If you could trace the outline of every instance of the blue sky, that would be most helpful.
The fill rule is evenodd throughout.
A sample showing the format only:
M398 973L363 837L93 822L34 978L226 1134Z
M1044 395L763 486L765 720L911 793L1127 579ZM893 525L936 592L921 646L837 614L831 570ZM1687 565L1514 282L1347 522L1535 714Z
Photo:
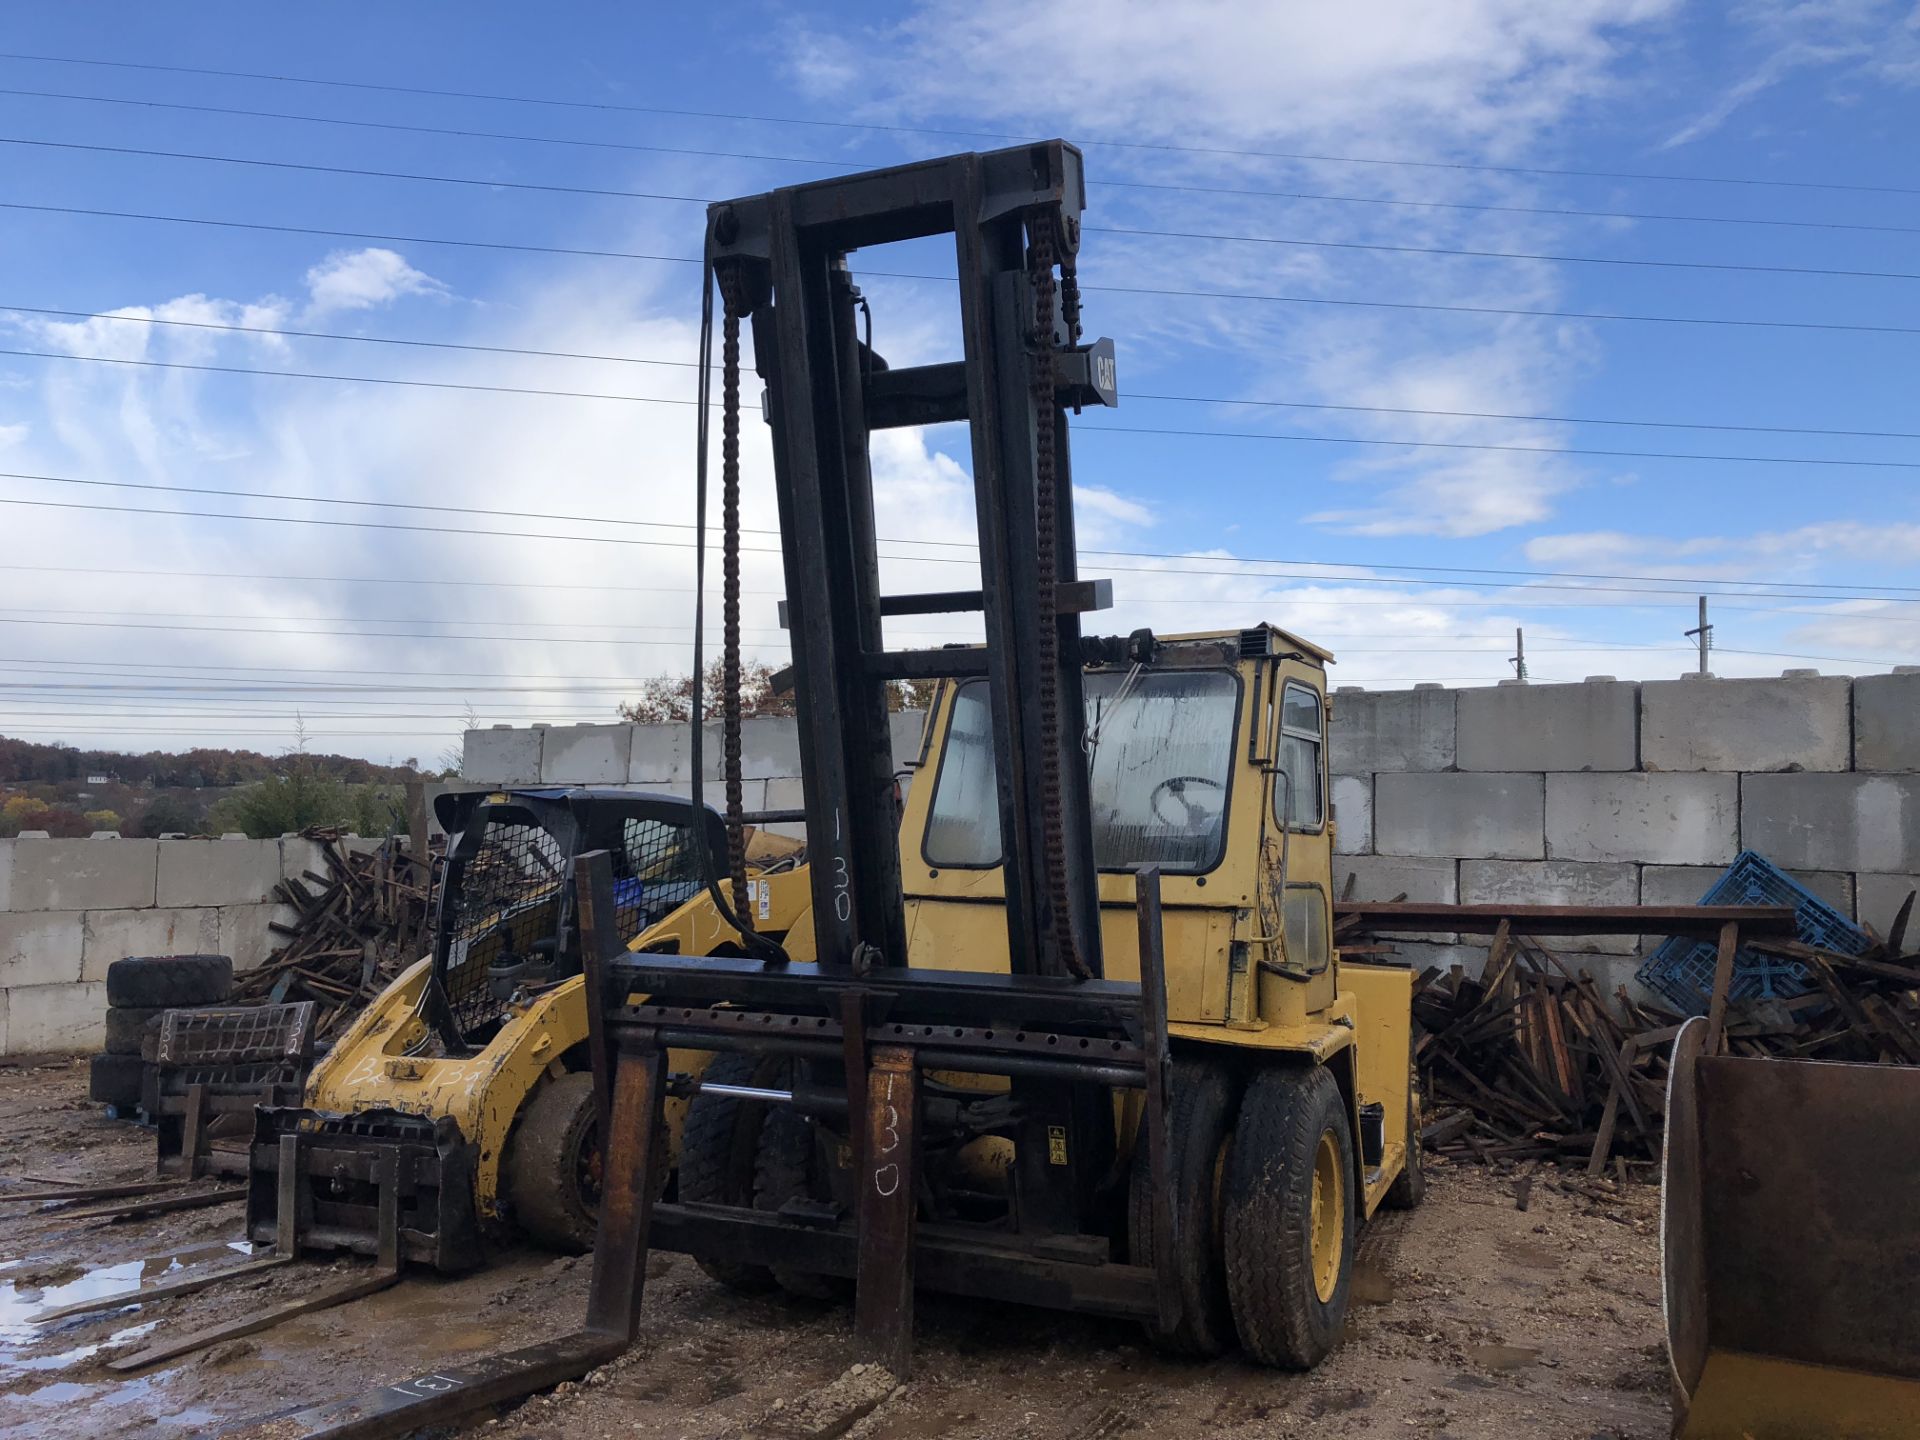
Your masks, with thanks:
M1718 674L1863 673L1918 659L1920 438L1792 431L1918 431L1920 8L1866 0L1697 6L1670 0L1400 0L1292 7L928 1L907 7L751 4L689 12L622 5L313 7L84 5L10 9L0 40L0 201L239 223L225 227L18 208L0 226L0 348L93 360L0 354L0 470L111 485L0 478L0 511L0 732L138 749L200 743L286 748L299 713L315 748L433 759L469 724L605 719L630 678L687 667L686 532L602 521L691 521L688 406L226 373L263 370L681 400L690 397L698 270L660 258L697 253L702 209L694 202L873 165L1057 133L1087 148L1087 327L1118 342L1125 404L1075 431L1081 533L1084 571L1114 575L1117 628L1217 629L1271 618L1333 647L1336 684L1491 683L1524 625L1535 679L1679 674L1698 588L1714 592ZM963 433L953 428L876 442L892 586L965 583L951 541L970 532ZM951 256L929 246L858 258L883 354L902 362L954 356L951 288L876 272L938 273ZM749 555L747 627L755 653L779 660L777 560ZM774 523L762 433L749 425L748 524ZM187 488L382 502L387 508L172 493ZM495 348L493 353L258 333L289 330ZM138 68L244 71L463 96ZM520 511L573 521L392 509L396 503ZM965 634L946 618L894 637L932 642ZM281 516L247 521L69 506ZM1540 453L1650 450L1730 460Z

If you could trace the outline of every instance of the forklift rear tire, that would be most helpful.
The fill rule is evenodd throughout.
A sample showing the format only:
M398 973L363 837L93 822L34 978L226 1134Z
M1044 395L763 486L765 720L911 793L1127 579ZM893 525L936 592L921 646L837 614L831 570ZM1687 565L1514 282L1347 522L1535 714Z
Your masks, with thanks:
M1197 1357L1218 1356L1234 1342L1234 1319L1228 1296L1222 1244L1222 1183L1233 1126L1235 1093L1232 1079L1218 1063L1184 1057L1174 1062L1169 1120L1172 1149L1172 1183L1177 1223L1175 1241L1182 1306L1179 1323L1168 1331L1152 1320L1143 1323L1153 1345L1169 1353ZM1146 1157L1136 1142L1129 1188L1129 1255L1134 1265L1154 1264L1151 1206L1152 1180Z
M1246 1087L1225 1171L1224 1233L1228 1292L1241 1344L1251 1357L1265 1364L1294 1369L1310 1369L1330 1351L1339 1338L1347 1310L1355 1235L1354 1167L1350 1125L1339 1086L1325 1066L1269 1067Z
M603 1167L592 1073L571 1072L539 1082L525 1105L509 1141L502 1169L505 1191L516 1223L536 1244L566 1253L583 1253L594 1247Z
M754 1205L760 1138L770 1108L761 1103L702 1092L691 1098L685 1118L679 1160L678 1198L684 1202L750 1207ZM714 1083L766 1088L788 1088L792 1063L784 1058L728 1052L715 1055L701 1077ZM767 1267L734 1261L699 1258L696 1263L707 1275L736 1292L762 1294L776 1287L774 1275Z

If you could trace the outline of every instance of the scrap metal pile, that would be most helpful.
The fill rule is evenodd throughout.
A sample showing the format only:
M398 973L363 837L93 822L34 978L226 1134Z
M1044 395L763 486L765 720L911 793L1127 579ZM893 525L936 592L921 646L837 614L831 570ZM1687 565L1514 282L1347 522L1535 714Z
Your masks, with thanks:
M315 827L302 834L318 844L326 869L279 882L274 896L299 912L292 924L272 923L272 931L288 940L260 966L236 977L234 1004L274 1004L307 999L317 1002L315 1034L323 1040L338 1032L408 964L417 959L432 935L431 886L406 851L403 837L391 837L367 848L349 843L338 829Z
M1590 973L1533 938L1503 927L1495 933L1482 976L1432 966L1415 978L1416 1053L1425 1105L1423 1137L1430 1148L1454 1158L1486 1162L1585 1161L1590 1174L1658 1157L1662 1135L1669 1051L1685 1015L1630 997L1624 985L1605 997ZM1860 955L1842 954L1790 939L1751 939L1746 948L1804 969L1807 992L1788 998L1762 996L1728 1001L1723 1025L1730 1054L1920 1066L1920 951L1903 953L1901 924L1891 935Z

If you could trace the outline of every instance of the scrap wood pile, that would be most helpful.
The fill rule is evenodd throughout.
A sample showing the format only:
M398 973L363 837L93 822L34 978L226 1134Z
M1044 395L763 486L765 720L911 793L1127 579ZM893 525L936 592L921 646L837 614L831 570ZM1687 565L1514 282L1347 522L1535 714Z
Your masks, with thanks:
M1414 979L1415 1041L1425 1107L1423 1138L1429 1147L1451 1157L1486 1162L1585 1161L1590 1174L1659 1156L1670 1045L1687 1016L1630 997L1624 985L1607 999L1591 976L1530 936L1515 936L1504 926L1495 936L1481 977L1432 966ZM1795 940L1750 940L1746 948L1804 967L1811 988L1795 997L1732 1000L1725 1011L1726 1048L1730 1054L1920 1065L1920 953L1900 954L1901 925L1859 957L1829 951Z
M274 896L299 913L293 924L272 923L270 929L288 942L272 952L264 964L237 977L233 1003L280 1003L308 999L317 1002L315 1035L323 1039L337 1033L405 967L420 955L431 934L430 885L409 857L401 837L390 837L368 850L347 845L339 829L314 826L302 834L321 848L325 871L306 870L300 878L281 880Z

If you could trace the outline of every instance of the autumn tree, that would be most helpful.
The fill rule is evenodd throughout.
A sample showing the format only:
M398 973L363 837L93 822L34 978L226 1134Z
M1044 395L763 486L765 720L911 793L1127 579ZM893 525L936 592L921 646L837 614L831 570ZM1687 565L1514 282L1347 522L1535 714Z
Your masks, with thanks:
M690 674L675 675L661 674L642 682L639 698L619 705L619 717L633 723L687 723L691 718L693 682ZM742 716L789 716L795 714L795 700L791 689L777 692L772 684L776 671L763 661L743 661L741 672ZM936 680L924 679L891 682L887 690L889 711L928 708L938 684ZM703 714L709 719L718 718L724 677L723 664L717 660L709 664L702 697Z

